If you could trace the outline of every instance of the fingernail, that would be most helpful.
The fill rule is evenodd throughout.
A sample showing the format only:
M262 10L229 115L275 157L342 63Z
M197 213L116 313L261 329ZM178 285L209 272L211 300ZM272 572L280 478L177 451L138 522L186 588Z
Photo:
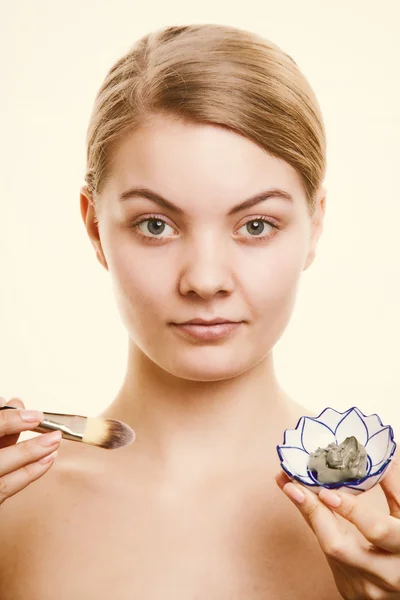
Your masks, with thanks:
M58 451L57 450L52 453L44 457L38 461L39 463L44 464L52 460L56 457Z
M43 412L39 411L31 410L22 410L18 411L20 412L21 419L27 422L40 422L44 420L44 416Z
M6 399L2 397L0 397L0 407L4 406L6 403Z
M59 430L48 433L47 433L42 436L40 436L39 443L44 446L51 446L60 441L62 437L62 432Z
M322 501L330 506L334 507L338 507L341 503L341 497L337 494L336 493L329 490L324 489L324 491L320 493L320 498Z
M301 491L291 483L287 483L283 488L283 490L291 500L292 500L298 504L300 504L305 501L305 496L303 492Z

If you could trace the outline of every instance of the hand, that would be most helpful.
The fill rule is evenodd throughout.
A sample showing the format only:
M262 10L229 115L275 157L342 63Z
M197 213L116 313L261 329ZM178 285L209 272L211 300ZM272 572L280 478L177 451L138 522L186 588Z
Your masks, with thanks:
M332 571L338 589L344 600L400 600L400 463L395 453L384 479L379 483L386 497L388 505L387 514L370 503L366 503L369 490L356 497L344 491L333 491L322 487L317 495L298 482L293 482L282 470L276 477L276 481L287 497L293 501L316 536Z
M61 432L53 432L39 435L32 439L17 443L20 433L33 429L38 426L40 422L44 420L44 414L38 410L37 420L27 422L22 419L23 410L0 410L0 505L8 498L20 491L47 472L53 463L50 454L58 449L61 437ZM25 409L24 403L19 398L14 398L6 403L4 398L0 398L0 406L13 406L18 409ZM46 462L40 462L43 458Z

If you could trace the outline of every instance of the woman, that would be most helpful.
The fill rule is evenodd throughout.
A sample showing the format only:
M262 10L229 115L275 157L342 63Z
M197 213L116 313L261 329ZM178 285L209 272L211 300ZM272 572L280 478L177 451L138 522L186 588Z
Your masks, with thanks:
M372 545L372 539L400 544L393 524L379 536L365 525L372 519L384 526L400 515L388 516L385 494L395 494L399 471L392 469L382 486L328 509L329 493L318 497L307 490L297 512L281 490L294 501L302 488L280 475L275 445L282 441L283 431L309 412L284 392L275 375L272 351L291 318L301 273L313 263L325 213L325 133L319 108L311 88L293 60L273 44L252 33L221 25L166 27L143 38L111 68L97 96L88 131L86 184L81 190L80 205L83 221L99 262L110 274L118 306L130 340L126 376L113 402L100 416L126 421L136 431L136 443L114 453L64 440L45 448L39 444L53 435L49 433L16 445L19 432L36 426L22 421L20 411L0 411L2 439L0 455L2 489L0 575L0 600L107 598L151 600L202 598L223 600L377 598L399 598L399 557ZM37 461L58 449L58 457L44 464ZM216 319L232 325L206 325ZM20 398L8 403L23 409ZM203 324L182 325L191 320L202 320ZM400 506L391 500L392 515Z

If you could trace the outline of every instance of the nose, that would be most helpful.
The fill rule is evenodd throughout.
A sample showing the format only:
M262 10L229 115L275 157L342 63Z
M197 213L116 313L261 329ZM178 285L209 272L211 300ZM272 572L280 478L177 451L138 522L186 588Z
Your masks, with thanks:
M223 249L219 243L207 244L203 243L189 249L180 273L179 284L179 290L182 295L196 294L204 299L209 299L219 293L228 294L232 293L234 286L234 280L232 272L232 263L226 249Z

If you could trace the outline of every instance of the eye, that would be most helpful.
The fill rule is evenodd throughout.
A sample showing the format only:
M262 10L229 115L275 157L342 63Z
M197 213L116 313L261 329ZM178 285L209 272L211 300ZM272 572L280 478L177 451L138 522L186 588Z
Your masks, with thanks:
M248 221L238 230L244 229L251 236L244 236L249 238L253 238L256 240L264 240L270 237L275 232L272 230L277 230L278 228L276 224L261 215ZM264 233L267 228L267 235L259 235Z
M137 223L132 225L133 229L142 237L143 237L150 241L161 239L165 239L165 236L160 238L160 234L164 233L166 226L173 230L173 228L167 224L164 220L157 216L153 215Z
M168 236L162 236L168 226L173 231L175 230L161 218L156 215L150 215L149 217L131 225L136 235L140 236L150 242L156 242L168 238ZM248 221L238 230L245 229L245 231L251 235L244 235L247 239L257 241L263 241L271 237L279 228L275 223L263 216L257 216ZM267 234L261 235L267 228Z

